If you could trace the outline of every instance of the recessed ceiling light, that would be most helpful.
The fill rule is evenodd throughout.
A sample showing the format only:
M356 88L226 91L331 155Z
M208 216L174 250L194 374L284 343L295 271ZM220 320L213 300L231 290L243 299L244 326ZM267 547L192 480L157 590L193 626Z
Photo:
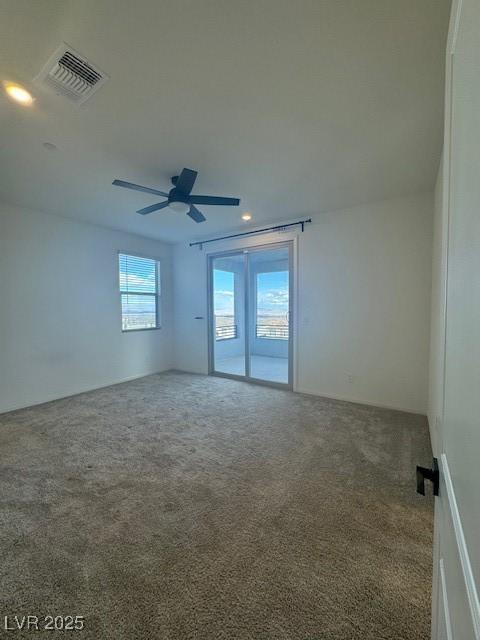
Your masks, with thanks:
M251 220L252 216L252 214L248 212L244 212L241 217L243 219L241 220L247 221Z
M31 106L34 100L33 96L25 89L19 85L10 83L6 83L5 86L5 90L9 97L16 101L24 106Z

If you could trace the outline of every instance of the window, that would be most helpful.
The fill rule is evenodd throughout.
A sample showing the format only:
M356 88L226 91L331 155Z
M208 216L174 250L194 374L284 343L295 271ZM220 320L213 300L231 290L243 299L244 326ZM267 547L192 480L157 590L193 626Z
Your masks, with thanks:
M289 271L273 271L271 272L261 272L257 274L256 287L256 337L265 339L288 340L289 336Z
M158 261L152 259L119 253L119 280L121 301L122 323L122 331L155 329L160 327L160 265Z

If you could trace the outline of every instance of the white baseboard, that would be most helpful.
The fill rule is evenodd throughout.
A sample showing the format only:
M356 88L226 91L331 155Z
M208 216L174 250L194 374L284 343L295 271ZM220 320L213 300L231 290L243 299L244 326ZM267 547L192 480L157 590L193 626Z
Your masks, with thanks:
M323 393L302 388L295 388L294 391L300 393L319 397L347 402L380 408L404 412L412 414L426 416L426 409L414 409L392 404L386 404L379 402L369 401L359 398L337 395L329 393Z
M40 400L25 401L19 404L8 405L0 410L0 414L47 403L53 401L73 396L122 383L170 370L199 375L209 375L204 371L193 371L175 367L167 367L169 368L144 373L119 379L108 381L92 386L78 387L70 393L62 395L54 394L48 395ZM425 415L424 411L398 406L367 401L357 398L321 393L301 388L297 388L293 391L300 393L313 396L342 401L369 406L415 414Z
M295 385L293 390L294 392L317 397L347 402L385 409L393 410L418 415L426 416L426 408L418 409L418 410L397 405L393 405L376 402L366 401L367 400L352 397L336 395L328 393L323 393L299 387ZM208 375L208 371L200 370L184 369L180 367L175 367L172 369L184 373L191 373L197 375Z
M79 387L70 393L64 395L52 394L46 396L41 400L25 401L19 404L7 405L7 407L0 410L0 415L14 411L44 404L54 401L71 397L111 386L113 386L152 375L165 372L170 370L170 368L159 370L144 373L119 379L113 380L92 386Z
M195 369L191 369L183 368L178 366L174 366L169 370L176 372L188 374L199 375L209 375L208 370L206 370L202 368Z

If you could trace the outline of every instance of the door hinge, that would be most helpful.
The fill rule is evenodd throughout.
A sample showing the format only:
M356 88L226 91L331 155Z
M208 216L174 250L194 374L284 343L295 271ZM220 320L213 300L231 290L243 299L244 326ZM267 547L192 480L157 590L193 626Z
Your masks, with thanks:
M416 467L417 493L425 496L425 484L424 482L426 478L431 481L433 485L433 495L438 497L439 493L439 472L438 461L435 457L433 459L432 469L428 468L419 466Z

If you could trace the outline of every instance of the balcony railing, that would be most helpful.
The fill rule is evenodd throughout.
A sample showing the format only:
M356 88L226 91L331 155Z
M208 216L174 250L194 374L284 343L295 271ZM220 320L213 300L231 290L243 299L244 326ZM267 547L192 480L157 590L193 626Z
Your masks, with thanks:
M221 325L215 327L215 337L216 341L229 339L234 339L238 337L237 327L236 323L232 325Z
M256 337L264 339L275 339L288 340L289 336L289 329L288 325L278 325L261 323L256 325Z
M288 322L283 324L278 324L274 321L264 321L256 324L256 338L278 340L289 340L289 327ZM218 341L231 339L235 339L239 337L238 329L238 325L234 323L232 316L215 316L215 340Z

